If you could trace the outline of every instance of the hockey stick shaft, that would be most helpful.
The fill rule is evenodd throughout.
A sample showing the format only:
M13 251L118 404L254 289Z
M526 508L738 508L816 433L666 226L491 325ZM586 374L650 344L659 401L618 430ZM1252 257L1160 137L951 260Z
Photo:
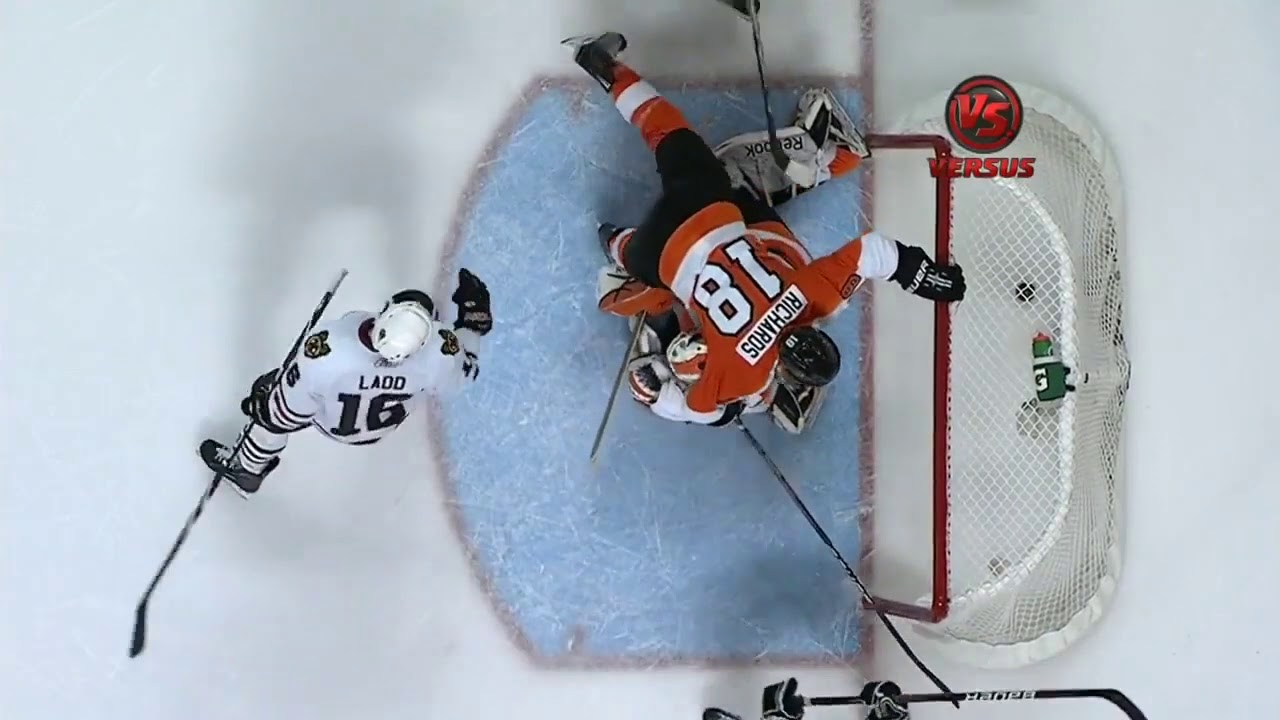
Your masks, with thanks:
M215 492L223 476L216 473L190 514L168 553L139 600L135 613L135 620L129 654L131 658L137 657L145 648L147 615L151 597L185 542L192 528L202 514L209 500ZM318 322L349 272L343 268L325 293L280 366L276 377L282 377L294 360L304 340ZM251 421L243 430L232 454L238 454L244 443L253 424Z
M746 16L752 26L753 44L769 142L770 154L780 170L796 183L804 187L812 187L817 181L816 173L806 165L792 161L783 148L778 136L776 122L773 115L765 65L761 26L758 13L759 3L752 0L744 0ZM731 2L731 6L740 13L744 10L738 4Z
M757 4L748 0L747 5L749 20L751 24L755 56L765 115L771 154L781 170L786 169L791 162L778 141L776 124L772 111L764 57L762 36Z
M643 310L637 317L637 324L626 350L616 376L601 420L595 434L590 453L590 460L593 464L597 459L604 435L611 416L615 401L629 365L631 354L644 328L647 315Z
M1146 716L1131 699L1118 690L1112 689L1052 689L1048 690L1013 690L954 692L922 694L903 694L896 698L902 704L949 702L955 704L966 702L1006 702L1057 699L1103 699L1115 705L1131 720L1146 720ZM855 696L806 698L805 703L812 706L866 705L862 698Z
M775 477L812 528L843 568L848 576L857 586L864 601L875 613L882 624L908 657L929 680L945 694L954 694L938 676L926 666L911 648L886 614L876 606L870 592L821 526L780 469L740 417L736 421L738 427L756 452L769 467Z

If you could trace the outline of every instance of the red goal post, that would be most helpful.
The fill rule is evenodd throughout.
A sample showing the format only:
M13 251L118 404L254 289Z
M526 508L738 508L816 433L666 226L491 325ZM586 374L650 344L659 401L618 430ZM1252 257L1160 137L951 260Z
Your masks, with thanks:
M887 134L871 134L873 195L896 191L882 184L875 157L909 150L923 179L913 184L917 204L927 185L935 207L933 237L935 257L963 265L969 292L963 304L933 308L931 493L932 556L928 591L914 597L876 598L886 612L919 621L918 628L954 658L982 667L1011 667L1034 663L1062 651L1102 616L1121 570L1122 416L1130 369L1122 329L1122 199L1120 178L1111 152L1093 123L1062 99L1025 83L1013 83L1024 103L1024 124L1016 141L999 156L1037 158L1032 178L930 179L927 159L971 156L949 141L943 116L947 93L928 100ZM1032 371L1032 336L1047 333L1067 368L1074 390L1056 402L1039 403ZM876 477L878 490L902 478ZM876 327L876 342L893 328ZM879 229L896 234L882 219Z

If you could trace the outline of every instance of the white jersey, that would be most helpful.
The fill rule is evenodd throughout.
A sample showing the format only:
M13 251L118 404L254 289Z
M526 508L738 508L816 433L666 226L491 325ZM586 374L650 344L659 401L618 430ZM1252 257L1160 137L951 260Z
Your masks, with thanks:
M373 443L395 430L429 393L440 397L477 378L480 336L468 329L449 329L438 324L424 346L404 361L392 366L368 345L365 338L376 316L371 312L351 312L334 321L319 324L305 340L296 358L272 393L268 407L272 422L287 430L299 430L310 424L337 441L352 444Z

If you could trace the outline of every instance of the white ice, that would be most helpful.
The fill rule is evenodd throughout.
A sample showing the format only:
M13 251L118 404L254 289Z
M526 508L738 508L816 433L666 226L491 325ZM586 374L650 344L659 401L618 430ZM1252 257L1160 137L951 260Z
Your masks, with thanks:
M336 267L354 271L337 305L368 308L393 287L437 282L434 261L465 180L504 111L534 73L571 71L559 38L612 25L632 36L635 65L655 73L751 77L749 33L713 3L570 0L471 3L379 2L67 0L3 5L0 51L0 228L3 257L3 489L4 615L0 715L7 718L503 718L520 716L693 719L709 703L751 713L760 687L789 671L543 672L517 655L471 577L442 505L424 423L412 425L373 451L353 451L310 436L297 438L278 483L250 503L219 493L153 602L150 647L137 661L124 657L134 602L206 481L191 448L212 429L223 430L247 379L274 363ZM1072 100L1095 117L1118 155L1128 207L1126 332L1135 366L1128 410L1126 568L1115 606L1089 637L1059 658L1025 670L983 674L936 660L954 688L1108 686L1124 689L1155 718L1280 717L1280 702L1268 682L1280 661L1280 633L1272 619L1280 582L1280 465L1274 457L1280 414L1273 381L1279 347L1279 181L1267 158L1280 105L1280 53L1274 44L1280 6L1261 0L1208 4L1094 0L883 0L875 10L875 111L886 119L970 74L992 72L1030 81ZM856 6L839 0L764 0L771 73L856 73ZM965 717L1108 718L1110 709L1063 705L967 710ZM924 691L925 685L883 636L868 672ZM809 693L844 691L860 683L852 671L795 669Z

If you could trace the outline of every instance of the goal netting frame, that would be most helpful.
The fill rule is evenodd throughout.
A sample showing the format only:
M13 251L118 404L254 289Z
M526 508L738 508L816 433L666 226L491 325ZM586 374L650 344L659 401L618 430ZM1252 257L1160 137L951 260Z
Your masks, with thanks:
M938 179L935 257L964 266L969 292L963 304L935 308L933 382L933 531L932 592L912 601L875 598L884 611L918 621L916 628L954 658L981 667L1013 667L1034 663L1061 652L1102 617L1121 571L1122 416L1130 373L1122 327L1123 293L1120 253L1123 229L1121 180L1112 154L1095 124L1061 98L1026 83L1014 82L1025 108L1020 136L999 157L1036 157L1035 175L1026 179ZM875 148L919 150L921 174L929 171L924 159L972 156L948 140L944 113L948 92L922 103L888 133L871 135L873 179ZM1050 334L1076 388L1058 403L1038 404L1032 376L1031 339L1036 330Z

